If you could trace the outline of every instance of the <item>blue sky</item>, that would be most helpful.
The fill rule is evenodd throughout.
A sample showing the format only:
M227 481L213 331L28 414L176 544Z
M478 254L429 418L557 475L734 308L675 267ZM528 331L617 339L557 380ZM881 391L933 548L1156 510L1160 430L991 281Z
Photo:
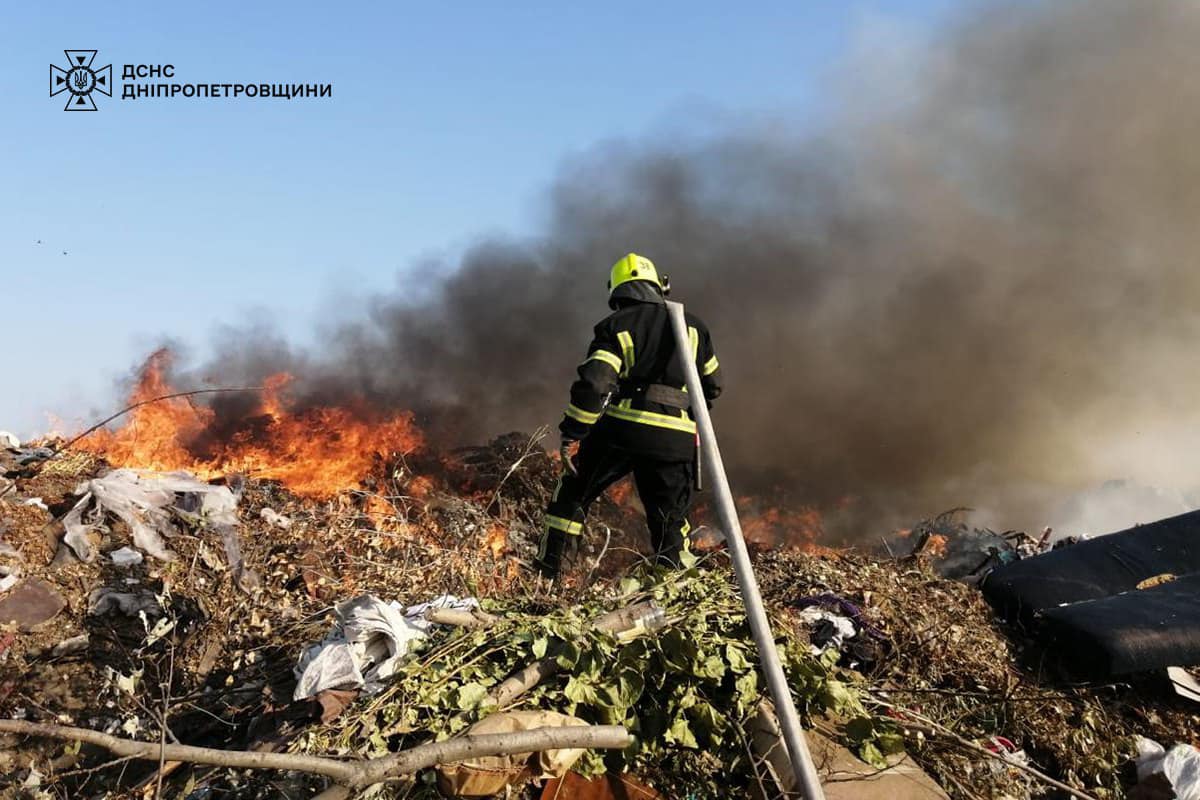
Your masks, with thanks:
M794 2L754 4L677 2L533 3L234 3L6 4L0 19L0 329L0 427L26 435L45 428L47 410L77 421L117 408L114 383L167 336L198 357L217 326L261 316L301 342L360 296L391 287L416 260L430 255L449 259L482 235L537 235L545 190L562 162L606 140L670 135L751 120L800 121L819 115L831 77L869 31L896 29L919 35L948 14L949 0ZM119 99L122 63L173 64L178 83L332 83L332 98L288 100ZM47 96L48 65L65 62L64 48L98 48L97 66L113 63L118 92L94 113L63 113L63 98Z

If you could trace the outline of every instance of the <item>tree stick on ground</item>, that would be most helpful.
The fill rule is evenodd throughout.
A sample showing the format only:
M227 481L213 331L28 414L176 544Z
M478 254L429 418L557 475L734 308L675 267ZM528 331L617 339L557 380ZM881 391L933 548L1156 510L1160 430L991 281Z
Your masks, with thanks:
M399 778L433 766L472 758L559 749L619 749L629 745L632 737L623 726L577 726L536 729L512 733L468 735L425 744L381 758L362 761L350 761L313 755L224 750L184 745L136 741L81 728L14 720L0 720L0 732L86 743L106 749L118 756L154 761L167 760L244 769L272 769L300 771L325 776L346 787L358 788Z

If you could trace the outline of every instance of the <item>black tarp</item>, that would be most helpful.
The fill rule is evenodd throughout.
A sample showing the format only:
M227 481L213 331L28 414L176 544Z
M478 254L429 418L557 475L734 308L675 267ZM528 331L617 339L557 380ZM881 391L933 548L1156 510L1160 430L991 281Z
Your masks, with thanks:
M1099 678L1160 669L1173 665L1188 666L1200 663L1200 575L1193 575L1150 588L1044 610L1038 624L1039 638L1050 646L1070 672L1078 676Z
M995 568L982 585L984 596L996 611L1007 620L1029 626L1036 612L1064 604L1106 597L1135 589L1140 582L1163 573L1181 576L1200 572L1200 511L1195 511L1104 536Z

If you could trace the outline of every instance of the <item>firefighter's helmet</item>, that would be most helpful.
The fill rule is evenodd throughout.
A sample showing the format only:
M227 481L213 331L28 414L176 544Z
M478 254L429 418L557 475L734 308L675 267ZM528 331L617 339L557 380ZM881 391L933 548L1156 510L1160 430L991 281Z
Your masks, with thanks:
M664 275L660 276L654 264L649 259L634 253L629 253L616 262L612 267L608 284L608 288L611 297L612 291L623 284L633 281L647 281L654 284L665 295L669 293L670 284L668 276Z

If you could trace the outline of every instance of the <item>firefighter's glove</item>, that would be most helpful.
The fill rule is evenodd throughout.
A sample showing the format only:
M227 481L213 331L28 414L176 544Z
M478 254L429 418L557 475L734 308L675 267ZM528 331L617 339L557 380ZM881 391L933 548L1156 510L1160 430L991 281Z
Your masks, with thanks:
M577 448L577 441L563 438L559 451L564 472L573 476L577 476L578 472L573 459L573 453Z

